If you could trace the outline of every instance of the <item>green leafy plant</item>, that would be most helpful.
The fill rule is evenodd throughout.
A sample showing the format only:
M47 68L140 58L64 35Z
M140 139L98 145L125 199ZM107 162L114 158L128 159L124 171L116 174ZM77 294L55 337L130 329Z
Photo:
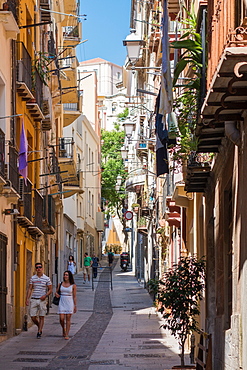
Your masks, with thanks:
M205 278L205 261L203 258L199 259L193 256L191 257L181 257L178 263L173 265L173 266L164 276L159 287L159 301L162 305L159 310L163 315L166 323L161 326L171 331L171 334L177 338L181 347L181 366L184 366L184 355L185 343L188 335L192 332L199 332L199 328L197 318L200 313L200 302L203 298L203 294Z
M171 45L173 48L178 49L182 52L178 61L175 68L174 73L173 85L175 86L178 78L182 72L187 66L193 73L194 77L189 82L186 86L192 88L199 89L200 83L201 72L202 62L202 43L200 34L196 32L196 28L197 22L196 17L193 6L191 11L190 11L184 7L187 17L183 18L181 22L185 27L184 31L185 31L178 41L171 42Z
M125 135L124 131L120 129L119 122L116 122L114 130L109 131L103 130L101 132L102 145L101 150L101 166L102 170L101 179L101 185L102 197L107 205L107 213L112 215L117 213L121 221L122 219L123 200L125 199L124 184L127 174L124 168L124 163L121 156L121 151L120 151L124 141ZM119 190L116 189L117 177L120 175L122 179L122 183ZM128 110L118 115L118 120L120 121L128 115Z
M172 154L173 160L182 162L187 159L191 151L195 151L197 148L197 140L195 136L195 129L197 122L197 116L198 100L200 93L200 86L202 62L202 43L200 34L196 32L196 17L193 6L190 11L184 7L186 13L186 17L182 19L181 23L185 26L183 34L178 41L172 42L171 45L173 48L181 50L181 54L174 70L174 75L173 84L176 90L176 97L174 100L174 104L173 109L177 116L180 141ZM180 76L183 71L186 71L187 81L186 83L178 84L177 83Z
M50 78L49 70L50 58L48 54L46 53L41 52L37 52L36 57L34 61L34 68L35 66L39 74L45 85L47 85L47 82ZM35 75L35 70L33 70L33 75Z
M154 302L157 297L157 295L159 291L159 280L157 279L149 279L147 283L147 286L149 293L153 295L153 301L154 299Z

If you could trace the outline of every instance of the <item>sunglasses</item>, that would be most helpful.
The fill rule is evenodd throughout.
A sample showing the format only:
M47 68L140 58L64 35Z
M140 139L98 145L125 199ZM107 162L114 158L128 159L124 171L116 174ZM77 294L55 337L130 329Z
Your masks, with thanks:
M42 268L42 266L36 266L36 269Z

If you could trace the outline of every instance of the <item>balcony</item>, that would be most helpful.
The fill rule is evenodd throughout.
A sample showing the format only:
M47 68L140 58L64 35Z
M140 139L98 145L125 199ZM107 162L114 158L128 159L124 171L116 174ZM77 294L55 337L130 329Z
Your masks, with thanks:
M11 9L10 8L10 6L8 6L10 11L6 10L0 10L0 21L5 29L7 38L13 39L16 40L18 35L20 31L17 23L15 18L16 10L16 6ZM9 2L8 2L9 4L11 3Z
M74 47L80 43L82 36L82 25L83 24L79 23L74 27L70 26L66 27L63 27L63 33L64 43L64 47L69 47L73 46Z
M41 10L41 22L47 22L51 21L51 13L47 11L48 12ZM50 0L41 0L40 3L40 8L46 10L50 10L51 8Z
M63 12L67 14L79 15L79 2L75 1L77 0L73 0L71 1L65 1L63 2L64 6L64 10ZM76 26L78 22L78 19L75 17L71 17L67 16L69 17L65 17L61 24L63 26Z
M83 187L83 173L78 171L75 177L69 177L65 183L64 181L64 198L67 198L75 194L76 193L81 194L84 192Z
M64 138L59 138L59 155L58 160L62 181L66 181L67 183L72 184L76 181L77 174L76 161L76 155L75 151L73 138L66 138L62 137Z
M79 103L65 103L67 104L63 104L64 114L63 116L64 118L63 126L65 127L69 125L75 121L81 114L79 106Z
M197 128L196 132L198 139L198 152L208 153L213 152L217 153L222 140L227 134L227 123L232 124L232 128L237 133L238 128L236 122L244 121L243 114L246 110L247 98L247 91L246 87L247 79L247 42L246 38L247 26L242 26L229 33L227 38L228 42L226 45L222 45L222 52L215 72L212 77L210 85L201 110L202 119Z
M35 99L32 93L32 64L31 57L28 52L23 43L18 41L17 45L17 49L18 53L17 58L17 90L18 94L22 99L23 101L27 101L31 99Z
M203 155L199 153L197 154L193 154L189 159L187 167L187 171L184 190L187 192L193 192L204 193L206 189L208 181L210 177L211 169L211 163L210 156L208 155Z
M72 60L68 60L66 65L63 68L62 66L65 76L66 74L66 78L62 79L61 78L62 98L62 103L74 103L78 102L78 87L77 76L76 63L71 59Z
M43 221L42 232L45 234L51 234L49 235L55 234L56 218L56 214L55 210L56 206L55 205L55 201L52 195L46 195L46 196L43 203Z
M136 145L137 156L141 157L143 156L147 157L148 153L148 149L147 142L143 141L138 141Z
M134 171L136 172L131 173L130 171L129 176L129 177L126 181L125 188L126 186L126 191L131 192L136 192L137 190L140 186L145 184L146 176L146 174L143 174L143 170L142 169L138 169Z
M44 118L41 123L41 127L42 131L49 131L52 127L52 114L51 116L52 110L52 100L51 93L48 87L49 86L43 86L43 92L44 90L42 105L42 112L44 116Z
M168 11L170 15L171 13L175 15L180 11L180 1L178 0L168 0Z
M0 128L0 185L5 185L6 183L5 179L4 181L5 175L5 134Z
M34 225L32 221L32 183L27 178L27 184L25 184L24 178L20 178L19 181L19 191L20 197L19 202L20 210L20 214L17 218L18 224L24 228L33 227Z
M149 233L148 232L148 220L144 217L140 217L138 221L137 222L137 232L145 234Z
M175 204L177 203L169 197L167 199L167 206L168 210L165 215L165 220L168 222L169 226L181 227L181 210L179 206Z
M42 111L43 101L43 88L44 82L39 73L37 69L38 68L34 68L34 73L33 88L34 98L29 100L26 104L26 106L34 120L35 121L40 121L45 119L45 118Z
M19 182L18 161L18 153L14 147L10 146L9 147L9 152L6 159L7 159L7 163L5 163L5 179L6 183L3 187L2 193L7 199L8 197L8 201L13 203L17 202L20 197L19 192Z
M35 189L34 194L34 224L27 227L27 230L31 236L35 239L40 236L43 235L43 232L41 231L43 226L43 198L39 192Z

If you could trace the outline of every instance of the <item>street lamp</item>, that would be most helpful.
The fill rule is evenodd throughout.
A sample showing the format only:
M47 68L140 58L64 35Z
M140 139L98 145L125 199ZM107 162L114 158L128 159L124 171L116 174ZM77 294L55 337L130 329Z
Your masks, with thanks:
M118 191L119 191L121 186L122 180L122 179L121 175L118 175L116 181L117 179L116 184L115 188L117 192Z
M132 135L132 133L134 129L135 123L131 121L125 121L123 124L126 136L128 139L129 141Z
M127 159L128 151L124 145L121 149L121 155L123 160L125 161Z
M136 33L136 30L131 28L130 33L123 42L123 45L126 46L128 58L131 64L135 64L139 58L140 52L140 48L145 45L145 41L140 38Z

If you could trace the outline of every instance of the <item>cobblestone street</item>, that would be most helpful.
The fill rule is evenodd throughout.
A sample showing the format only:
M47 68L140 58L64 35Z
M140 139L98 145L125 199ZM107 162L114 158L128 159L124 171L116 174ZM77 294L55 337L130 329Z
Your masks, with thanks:
M64 340L56 311L57 307L52 307L49 314L45 319L45 325L41 340L36 340L36 327L32 327L27 331L5 342L0 345L0 369L32 370L57 369L110 370L125 369L158 370L171 369L173 365L178 365L180 361L177 342L168 332L160 329L161 319L156 313L150 297L147 292L136 280L130 271L122 273L117 260L113 272L113 290L110 289L109 277L103 272L108 269L100 269L94 292L90 283L83 284L83 277L81 273L75 276L78 293L78 312L72 316L72 323L69 342Z

